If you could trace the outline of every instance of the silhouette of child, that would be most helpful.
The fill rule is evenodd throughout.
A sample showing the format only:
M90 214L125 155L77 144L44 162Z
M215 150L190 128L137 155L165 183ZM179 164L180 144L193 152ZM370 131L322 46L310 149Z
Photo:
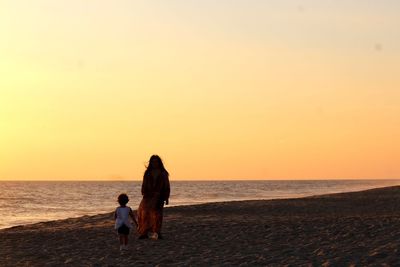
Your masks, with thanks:
M124 194L120 194L118 197L118 202L120 206L116 208L114 215L115 223L115 228L119 235L120 251L127 249L129 232L132 227L132 225L129 219L130 216L137 228L138 225L134 215L132 209L126 205L129 201L128 195Z

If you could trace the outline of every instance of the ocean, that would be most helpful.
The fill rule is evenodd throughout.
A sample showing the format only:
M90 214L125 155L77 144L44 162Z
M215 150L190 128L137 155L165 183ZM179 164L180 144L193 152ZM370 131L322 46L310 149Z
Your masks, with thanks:
M52 220L62 219L111 212L117 207L116 197L123 192L127 193L131 199L128 205L135 209L137 208L141 199L140 188L142 183L137 181L30 181L1 181L0 186L0 228L5 228L20 225ZM171 181L171 189L170 206L198 204L202 203L228 201L293 198L331 193L348 192L395 185L400 185L400 180L322 180L278 181L266 180L264 181Z

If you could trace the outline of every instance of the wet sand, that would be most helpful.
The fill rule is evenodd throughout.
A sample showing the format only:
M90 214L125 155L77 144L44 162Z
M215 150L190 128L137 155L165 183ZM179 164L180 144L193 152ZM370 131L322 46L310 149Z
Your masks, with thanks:
M121 253L116 234L114 230L112 213L21 226L0 230L0 266L241 266L400 266L400 186L358 192L328 195L295 199L228 202L166 208L163 230L164 240L137 240L136 234L131 234L129 249Z

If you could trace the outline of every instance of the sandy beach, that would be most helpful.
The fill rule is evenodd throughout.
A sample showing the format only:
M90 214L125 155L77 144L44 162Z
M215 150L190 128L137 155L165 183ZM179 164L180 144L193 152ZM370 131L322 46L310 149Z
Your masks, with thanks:
M163 229L164 240L138 240L135 234L130 235L130 249L121 253L113 226L112 213L26 225L0 230L0 266L241 266L394 266L400 264L400 186L358 192L337 194L294 199L228 202L166 208Z

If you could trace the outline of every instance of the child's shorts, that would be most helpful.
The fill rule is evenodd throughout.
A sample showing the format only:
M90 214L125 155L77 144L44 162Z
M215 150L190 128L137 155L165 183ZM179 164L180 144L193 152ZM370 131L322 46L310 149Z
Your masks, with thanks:
M129 226L128 228L124 223L122 226L120 226L117 230L119 234L124 235L129 235L130 230Z

